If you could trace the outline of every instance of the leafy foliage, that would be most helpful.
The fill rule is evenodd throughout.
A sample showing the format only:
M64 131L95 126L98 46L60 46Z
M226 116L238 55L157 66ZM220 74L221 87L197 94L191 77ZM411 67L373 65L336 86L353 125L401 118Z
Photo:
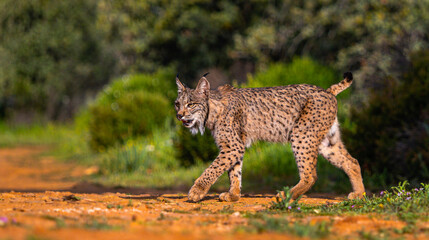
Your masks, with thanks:
M164 66L172 64L178 67L183 74L191 75L201 69L212 66L221 66L226 67L228 63L227 49L232 43L233 32L244 26L244 16L240 14L241 5L247 5L243 2L235 3L226 0L218 1L195 1L191 0L177 1L163 1L159 0L147 1L125 0L127 1L101 1L99 20L100 27L106 31L113 45L121 45L126 40L126 48L122 48L120 52L127 65L131 65L134 70L141 71L155 71L160 65Z
M257 21L253 22L245 28L244 34L240 32L235 33L234 40L234 46L231 50L234 56L253 59L260 65L265 65L271 61L290 61L293 56L307 55L325 63L333 63L341 70L353 70L356 74L356 79L360 79L363 87L373 86L381 87L381 80L387 76L400 76L409 66L409 55L411 51L426 49L429 44L429 34L426 30L429 23L427 16L429 1L344 1L324 0L304 1L283 0L268 3L265 8L265 14Z
M50 119L67 119L91 96L118 73L155 72L159 67L174 66L182 73L191 76L205 68L218 67L235 77L234 72L247 72L266 67L270 62L290 62L296 56L308 56L324 64L334 65L342 71L353 70L356 75L358 89L364 93L367 87L382 88L385 76L392 76L396 79L410 67L410 52L427 48L429 44L427 12L429 1L353 1L315 0L302 2L290 0L272 1L208 1L204 0L164 1L159 0L143 1L132 0L116 1L100 0L58 1L26 0L20 1L6 0L0 2L0 116L11 114L18 109L27 114L34 111L43 114ZM239 68L248 63L251 68Z
M12 114L9 110L20 111L28 115L41 113L49 119L68 119L86 99L87 95L98 89L108 81L110 77L115 71L115 59L113 54L103 41L104 37L95 24L97 16L97 0L62 1L23 0L18 2L11 0L0 1L0 115L6 116Z

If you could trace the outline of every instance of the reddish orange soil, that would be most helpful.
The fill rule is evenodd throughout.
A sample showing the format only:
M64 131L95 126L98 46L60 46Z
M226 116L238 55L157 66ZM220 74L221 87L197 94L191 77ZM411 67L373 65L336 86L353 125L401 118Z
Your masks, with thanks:
M184 193L164 194L153 190L141 189L120 189L110 188L78 182L79 177L92 173L92 168L87 169L68 163L60 163L51 157L40 155L47 149L39 147L21 147L9 149L0 149L0 217L7 221L0 222L0 239L111 239L271 239L298 239L298 237L287 234L273 233L253 233L240 230L248 225L247 213L256 213L265 209L274 200L273 195L245 195L237 203L224 203L217 200L218 194L212 194L199 203L189 203ZM406 226L404 222L369 216L352 216L305 216L299 220L310 224L321 221L333 221L332 236L327 238L359 237L358 231L377 231L381 229L400 229ZM339 197L304 197L300 201L310 204L336 203L344 199ZM427 235L417 235L423 240ZM297 220L290 217L291 222ZM410 239L415 236L405 236Z

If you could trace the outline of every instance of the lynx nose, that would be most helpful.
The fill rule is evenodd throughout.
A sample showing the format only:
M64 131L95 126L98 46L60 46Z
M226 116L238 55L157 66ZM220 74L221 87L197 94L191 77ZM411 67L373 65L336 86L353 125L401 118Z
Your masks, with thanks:
M178 120L181 120L183 116L184 115L178 114L176 116Z

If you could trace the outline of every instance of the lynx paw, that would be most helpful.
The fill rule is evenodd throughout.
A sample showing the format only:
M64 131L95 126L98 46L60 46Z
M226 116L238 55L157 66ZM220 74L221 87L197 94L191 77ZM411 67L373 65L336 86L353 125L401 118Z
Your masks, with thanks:
M240 199L240 194L236 195L237 194L232 194L229 192L223 192L225 193L221 193L219 196L220 201L232 202L237 201Z
M188 194L188 199L193 202L197 202L201 200L206 194L208 190L207 190L199 184L195 183L190 190Z
M360 199L364 197L365 192L352 192L348 195L348 199L358 199L358 198Z

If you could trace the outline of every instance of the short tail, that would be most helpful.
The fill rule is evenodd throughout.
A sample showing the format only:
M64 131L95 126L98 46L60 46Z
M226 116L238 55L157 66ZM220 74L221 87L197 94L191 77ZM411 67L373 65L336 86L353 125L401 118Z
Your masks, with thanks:
M340 82L329 87L326 91L331 93L335 96L339 94L341 92L346 89L352 84L353 76L351 72L347 72L343 74L344 79Z

